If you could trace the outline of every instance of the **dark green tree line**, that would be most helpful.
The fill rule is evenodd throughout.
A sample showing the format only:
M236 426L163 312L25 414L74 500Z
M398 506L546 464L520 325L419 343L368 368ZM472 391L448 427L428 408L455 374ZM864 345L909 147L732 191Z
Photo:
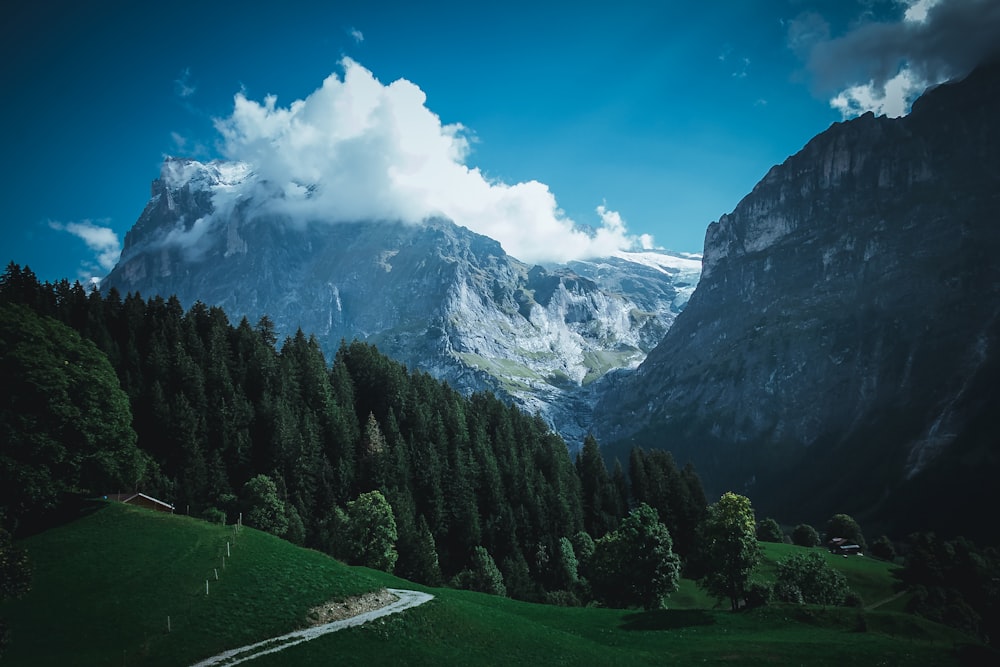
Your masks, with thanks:
M645 502L660 515L678 554L689 550L706 505L700 482L690 466L679 471L667 454L638 452L630 462L631 486L619 464L609 473L591 437L574 463L564 442L537 416L529 415L486 392L466 397L426 373L409 370L366 343L343 341L333 359L326 359L317 340L301 331L279 342L272 322L265 316L255 324L244 319L233 325L221 309L197 303L185 311L178 299L91 291L66 281L40 284L32 272L12 264L0 278L0 304L66 329L56 337L90 351L87 379L104 378L74 400L106 401L113 418L71 420L76 428L114 429L117 436L100 438L111 455L80 459L84 482L59 472L75 489L97 493L136 488L175 504L179 512L235 520L237 513L292 541L338 554L345 543L343 518L363 494L378 492L391 510L395 533L395 572L426 583L450 581L462 572L497 571L508 595L544 600L546 592L574 589L582 560L575 547L584 535L597 538L618 528L632 506ZM87 453L86 438L59 433L46 447L72 443L73 452ZM10 331L32 331L26 315L5 316ZM41 485L31 504L54 497ZM14 449L6 446L1 456L14 457ZM4 352L4 364L18 359Z

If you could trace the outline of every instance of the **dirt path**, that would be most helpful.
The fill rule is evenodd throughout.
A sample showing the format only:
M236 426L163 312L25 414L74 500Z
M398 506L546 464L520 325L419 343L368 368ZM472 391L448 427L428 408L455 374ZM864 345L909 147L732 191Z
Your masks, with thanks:
M289 633L281 636L224 652L196 663L191 667L210 667L235 665L263 655L274 653L332 632L361 625L369 621L414 607L433 599L433 595L422 592L398 589L387 589L396 599L384 606L346 618Z
M873 604L869 605L864 608L867 610L873 610L884 605L894 601L907 594L910 591L901 591L890 597L879 601Z

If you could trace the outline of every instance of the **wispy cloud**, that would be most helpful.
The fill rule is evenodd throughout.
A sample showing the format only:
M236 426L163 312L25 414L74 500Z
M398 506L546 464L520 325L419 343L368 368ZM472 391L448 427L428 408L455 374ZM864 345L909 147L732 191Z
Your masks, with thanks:
M179 153L183 154L187 146L188 142L187 138L181 134L175 131L170 132L171 139L176 149Z
M182 156L193 158L205 158L211 155L212 151L205 145L199 141L193 141L188 137L181 133L176 131L170 131L170 144L169 155Z
M734 66L736 68L730 72L733 78L746 78L750 67L751 61L748 57L744 56L733 57L733 49L731 45L725 44L717 57L718 61L721 63Z
M788 43L804 60L817 92L828 97L832 106L841 111L845 118L869 111L896 117L907 113L914 99L929 86L966 74L979 62L997 53L1000 45L1000 4L994 0L898 0L899 16L895 21L864 21L843 35L831 38L829 25L818 13L803 14L789 24Z
M185 68L181 73L178 78L174 80L174 86L175 94L182 99L187 98L195 94L197 88L191 81L191 75L190 68Z
M109 227L98 225L89 220L65 223L50 220L49 227L55 230L67 232L83 240L89 250L94 253L93 257L81 261L80 278L87 282L96 283L113 269L121 254L121 243L116 232Z
M354 39L356 43L361 44L364 40L364 36L362 31L352 26L348 31L349 35Z
M746 78L750 67L751 61L748 57L741 57L737 64L737 69L732 72L732 77L737 78Z
M259 184L278 189L269 200L270 212L292 217L339 221L364 220L402 220L417 223L438 215L498 240L511 255L528 262L560 261L604 255L640 244L640 240L629 235L620 216L602 206L594 229L582 227L563 213L548 186L535 180L512 184L487 178L477 167L467 165L470 149L469 131L459 123L446 124L425 105L426 96L418 86L402 78L385 86L360 64L346 57L342 62L343 77L333 73L310 96L281 107L274 95L257 102L238 92L231 117L216 120L227 158L249 164Z

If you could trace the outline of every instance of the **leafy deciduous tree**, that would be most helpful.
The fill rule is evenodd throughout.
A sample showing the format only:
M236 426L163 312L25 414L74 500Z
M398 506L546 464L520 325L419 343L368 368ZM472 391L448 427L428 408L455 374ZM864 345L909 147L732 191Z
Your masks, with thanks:
M22 306L0 303L0 425L0 506L8 511L7 519L15 524L28 510L54 508L62 493L101 493L113 489L134 489L145 472L147 458L137 449L129 402L107 358L90 341L82 339L75 331L52 319L39 316Z
M784 539L784 535L780 528L779 524L772 518L765 518L757 525L757 539L764 542L781 543Z
M247 511L245 523L250 526L280 536L284 535L288 529L288 520L284 502L279 497L276 482L266 475L260 474L247 481L244 487L245 504Z
M828 541L835 538L843 538L857 544L861 547L862 551L866 550L866 544L859 524L849 514L834 514L828 521L826 525L825 538Z
M555 581L556 586L560 589L571 590L579 581L579 564L572 544L569 538L561 537L557 545Z
M392 573L398 557L396 547L397 529L391 506L382 493L376 490L361 494L358 498L348 503L346 512L348 524L350 546L354 563Z
M882 535L872 543L870 551L871 555L877 558L891 562L895 559L896 555L895 547L890 539L886 535Z
M779 562L777 568L777 576L774 588L775 594L780 600L787 602L829 605L842 605L850 591L846 578L842 573L830 567L823 553L813 551L805 554L795 554Z
M596 541L589 568L590 581L595 597L613 608L639 605L646 609L657 609L665 606L665 599L677 589L680 572L680 559L672 550L672 542L668 529L660 521L655 509L641 503L623 520L618 528Z
M811 525L805 524L798 524L794 529L792 535L792 540L795 545L807 547L814 547L820 545L820 538L818 532Z
M907 606L908 610L935 621L955 627L995 644L1000 633L1000 581L996 578L1000 567L1000 552L995 548L979 548L973 542L961 537L946 541L931 533L916 533L908 537L909 548L902 568L896 575L914 594Z
M760 551L756 537L756 524L752 507L748 498L728 491L719 501L708 508L708 517L702 526L701 545L709 573L698 583L717 599L729 599L733 611L738 609L746 594L751 572L760 559Z

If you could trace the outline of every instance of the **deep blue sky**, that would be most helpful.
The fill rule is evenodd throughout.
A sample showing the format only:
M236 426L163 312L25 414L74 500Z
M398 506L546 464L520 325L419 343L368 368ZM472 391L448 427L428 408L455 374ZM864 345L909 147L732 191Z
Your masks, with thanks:
M465 163L508 185L534 179L546 184L570 219L597 225L596 207L602 204L622 215L631 234L652 234L660 247L700 253L706 225L731 210L767 171L843 116L829 101L835 94L874 75L864 62L833 68L814 47L841 43L872 24L899 25L910 0L655 2L360 2L202 2L37 2L6 9L0 37L3 131L0 260L30 265L43 280L106 274L94 262L95 251L65 229L73 223L111 229L120 241L142 211L164 155L219 158L221 137L212 120L231 115L236 92L258 102L273 93L280 107L310 95L349 56L385 84L404 77L426 93L426 106L446 124L461 123L475 139Z

